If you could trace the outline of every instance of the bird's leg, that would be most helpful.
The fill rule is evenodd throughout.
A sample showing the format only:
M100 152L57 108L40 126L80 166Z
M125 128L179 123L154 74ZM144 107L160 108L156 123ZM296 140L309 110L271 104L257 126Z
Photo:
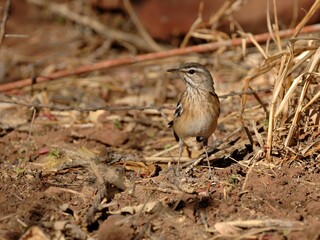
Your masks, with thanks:
M209 177L213 176L212 175L211 167L208 154L208 139L204 139L203 141L203 145L206 156L207 161L208 165Z
M181 157L184 143L182 139L180 137L179 142L179 156L177 166L177 170L176 168L177 175L179 174L180 164Z

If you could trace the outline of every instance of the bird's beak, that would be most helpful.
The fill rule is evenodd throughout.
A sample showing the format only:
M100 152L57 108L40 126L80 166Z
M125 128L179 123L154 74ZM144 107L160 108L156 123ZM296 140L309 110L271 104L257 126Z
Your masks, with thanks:
M179 72L180 69L178 68L171 68L173 69L168 69L167 72Z

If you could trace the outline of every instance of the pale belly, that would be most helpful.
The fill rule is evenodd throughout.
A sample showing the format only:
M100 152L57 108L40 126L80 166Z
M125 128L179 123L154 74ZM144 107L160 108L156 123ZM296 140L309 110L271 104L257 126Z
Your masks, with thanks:
M195 106L189 111L178 118L174 122L174 129L177 135L182 139L190 137L196 137L200 136L204 138L207 138L211 136L215 130L217 126L218 113L213 109L207 109L202 105L200 110Z

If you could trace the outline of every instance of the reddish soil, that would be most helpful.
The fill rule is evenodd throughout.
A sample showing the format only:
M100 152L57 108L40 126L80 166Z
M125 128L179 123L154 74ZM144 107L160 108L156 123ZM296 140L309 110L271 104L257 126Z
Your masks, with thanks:
M176 144L167 123L173 114L174 109L135 111L137 110L84 112L74 111L56 111L45 109L34 109L0 102L0 239L107 239L308 239L313 240L320 239L320 190L319 149L307 158L297 157L286 162L285 151L274 155L273 162L269 162L264 158L265 152L263 148L259 148L255 137L255 145L251 148L245 131L236 131L241 125L236 117L240 107L239 97L221 99L222 108L221 121L216 132L216 139L233 142L210 157L214 169L214 177L209 176L206 161L195 167L187 174L181 169L179 177L174 173L177 149L161 155L164 159L156 161L154 155ZM76 77L38 85L32 94L28 88L15 91L15 95L37 103L84 107L121 104L146 105L155 103L173 107L184 84L165 73L165 69L177 65L177 58L136 66L130 66L111 70L84 78ZM36 63L36 72L43 72L90 62L91 50L102 42L94 35L82 36L72 24L52 20L45 11L21 1L21 5L15 3L9 23L9 33L30 34L29 38L22 40L6 40L1 49L7 69L3 81L28 77L30 66ZM238 82L240 71L237 76L230 76L242 67L235 64L227 67L220 66L220 71L215 76L218 94L239 90L243 84ZM261 136L266 137L266 129L259 119L264 114L263 109L257 109L244 116L245 122L251 127L251 121L257 119ZM202 61L204 56L186 56L178 61ZM270 101L270 93L258 94L264 102ZM257 104L253 97L249 97L248 108ZM125 54L120 50L110 50L110 54ZM227 54L220 59L222 66L228 58ZM194 159L203 151L193 151ZM261 156L253 158L260 150ZM25 8L26 14L20 14Z

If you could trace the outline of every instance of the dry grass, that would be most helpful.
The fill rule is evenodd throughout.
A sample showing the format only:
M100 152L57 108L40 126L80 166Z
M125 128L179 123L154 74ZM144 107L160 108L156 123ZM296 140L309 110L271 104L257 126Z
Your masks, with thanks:
M265 45L260 45L251 33L238 32L241 36L250 38L256 49L256 52L260 54L261 64L249 70L247 75L242 79L244 92L251 89L251 85L257 78L262 77L269 78L273 83L274 88L272 92L272 98L266 110L266 121L268 121L268 131L264 139L259 139L259 144L266 143L264 147L266 150L266 158L269 162L275 160L274 154L278 155L280 149L283 153L280 159L285 160L314 156L313 152L319 152L319 142L320 105L318 100L320 96L320 91L319 82L320 76L319 72L320 58L320 38L312 37L299 37L299 33L309 20L319 9L320 5L320 1L316 0L310 9L295 29L293 36L289 39L281 39L279 32L279 27L277 13L272 20L268 8L268 17L267 21L271 42ZM196 26L200 26L201 16L196 20L195 24L191 29L187 36L209 40L216 40L223 39L223 33L218 33L211 28L218 25L218 20L229 15L235 7L241 5L242 1L227 1L209 22L211 29L203 28L196 29ZM246 107L248 95L243 95L242 100L242 109L239 117L243 127L249 129L244 120L244 114ZM246 44L242 45L242 54L246 57ZM273 2L273 12L277 12L275 0ZM259 138L256 130L255 135ZM249 135L251 134L246 130Z

